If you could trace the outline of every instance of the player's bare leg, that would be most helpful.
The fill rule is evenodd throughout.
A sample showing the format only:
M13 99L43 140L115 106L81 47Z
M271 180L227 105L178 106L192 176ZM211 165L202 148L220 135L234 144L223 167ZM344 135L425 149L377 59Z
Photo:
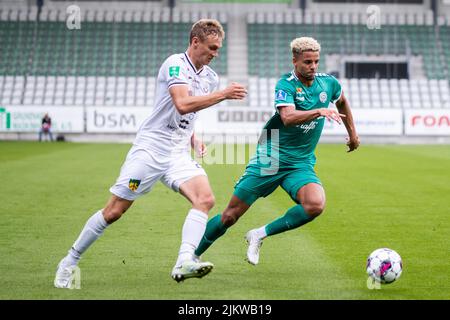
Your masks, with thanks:
M114 222L120 218L131 206L133 202L129 200L123 199L115 195L112 195L110 199L103 210L102 209L103 216L105 220L108 224L110 224Z
M201 278L210 272L213 268L213 264L209 262L201 262L195 255L195 251L198 246L205 231L208 216L208 212L212 209L215 200L208 180L207 176L199 175L181 184L180 189L180 193L188 199L192 204L192 208L189 212L184 223L182 233L182 240L177 261L172 271L172 275L173 279L179 282L191 277Z
M77 265L82 255L103 233L106 228L112 223L120 218L128 209L132 205L133 201L125 200L114 195L113 194L104 209L100 210L90 217L86 223L79 236L68 252L67 256L62 259L58 265L54 283L55 288L63 288L72 289L74 285L75 272L79 272Z
M222 214L221 220L224 225L228 227L230 227L235 224L240 217L251 207L236 196L234 194L231 198L229 203L225 209Z
M297 194L297 200L303 207L308 215L314 218L320 215L324 211L326 201L325 192L321 184L314 183L309 183L298 190Z
M209 248L215 240L216 240L224 234L228 228L235 224L238 219L248 210L250 206L238 198L237 196L233 195L228 205L225 209L222 214L218 214L209 220L207 225L206 230L198 247L195 254L199 256Z

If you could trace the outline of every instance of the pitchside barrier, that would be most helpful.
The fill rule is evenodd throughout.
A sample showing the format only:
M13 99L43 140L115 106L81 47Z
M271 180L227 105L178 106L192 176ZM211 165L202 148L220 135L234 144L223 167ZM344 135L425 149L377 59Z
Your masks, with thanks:
M138 130L140 125L152 110L148 107L94 107L72 106L49 107L43 106L0 106L0 132L23 133L38 132L41 126L41 120L44 114L48 113L52 119L52 129L54 133L122 133L133 134ZM356 127L360 136L450 136L450 109L352 109ZM243 135L258 135L266 121L272 117L274 111L269 109L246 107L212 107L198 113L198 118L196 122L196 133L210 135L218 134ZM324 127L323 136L335 136L346 135L345 125L327 121Z

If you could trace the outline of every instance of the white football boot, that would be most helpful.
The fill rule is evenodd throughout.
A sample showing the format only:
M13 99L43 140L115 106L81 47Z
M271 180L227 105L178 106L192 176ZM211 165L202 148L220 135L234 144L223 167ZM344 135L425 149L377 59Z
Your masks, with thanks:
M263 240L258 236L256 229L255 229L248 231L248 232L245 237L245 239L248 245L247 254L247 261L251 264L253 265L257 265L259 261L259 254L261 245Z
M178 282L183 281L186 279L195 277L196 278L201 278L209 273L213 269L214 265L210 262L204 262L192 260L188 260L184 262L179 266L175 266L172 271L171 275L174 280Z
M56 288L75 289L80 289L80 271L79 267L75 265L73 266L61 267L63 259L58 265L54 281L54 285Z

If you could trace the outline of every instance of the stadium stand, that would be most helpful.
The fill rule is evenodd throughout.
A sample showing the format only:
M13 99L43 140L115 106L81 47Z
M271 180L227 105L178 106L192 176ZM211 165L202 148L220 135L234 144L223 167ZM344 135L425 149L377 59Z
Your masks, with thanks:
M2 56L6 57L0 63L0 74L17 75L93 76L155 76L162 61L173 52L183 52L188 44L188 36L192 22L196 20L195 15L184 17L174 13L173 22L169 22L168 10L148 12L86 11L83 23L83 32L68 32L65 22L65 11L43 11L39 22L35 21L27 12L9 10L0 12L1 19L0 23ZM212 67L220 73L226 73L226 41L223 49L224 57L213 62ZM224 26L226 32L226 22Z
M175 11L170 23L168 10L145 12L115 11L86 11L82 27L84 32L68 31L65 23L66 15L64 11L48 10L43 11L39 23L35 18L35 13L12 9L0 11L0 54L0 76L3 82L0 86L0 96L2 104L91 105L152 105L155 80L159 67L166 57L177 52L184 52L188 45L188 35L193 22L200 16L217 18L222 20L226 32L226 14L210 12L188 14ZM227 45L224 41L220 59L215 59L210 66L219 73L226 75L227 65ZM226 85L226 77L222 84Z
M447 27L435 29L429 14L425 14L427 24L424 24L424 16L417 14L415 20L413 14L408 15L407 21L422 21L421 25L398 24L406 19L400 19L401 15L393 15L388 28L383 28L371 30L364 24L360 23L361 19L358 14L351 14L346 18L339 14L331 14L327 15L316 13L308 13L303 19L300 12L294 14L292 11L280 16L273 13L248 14L249 63L251 60L250 74L262 76L276 76L290 66L289 52L286 51L286 46L293 38L303 35L310 35L317 39L322 45L323 52L327 54L354 55L404 55L408 54L425 56L431 63L424 64L427 77L434 79L444 79L446 75L441 65L440 51L436 47L436 43L440 43L440 33L443 37L448 36ZM319 72L325 71L325 62L322 55L321 60L322 68ZM294 21L291 23L283 23L283 21ZM345 24L348 20L351 24ZM262 64L265 68L260 67Z
M152 106L155 86L155 76L162 61L170 54L184 51L187 46L187 35L192 22L202 17L218 18L227 30L228 17L224 10L219 11L196 9L191 11L175 8L172 12L167 8L154 8L144 11L100 8L84 10L82 32L68 31L65 23L66 11L53 8L44 8L39 21L36 20L36 9L0 8L0 105L21 105ZM336 71L334 61L347 57L358 59L366 57L400 57L405 61L418 61L416 75L408 79L347 79L341 74L339 78L353 106L359 108L450 108L449 93L450 48L450 19L441 16L435 25L431 11L418 13L408 12L390 13L382 17L381 24L390 26L370 31L365 24L363 13L353 12L321 12L293 10L272 10L268 12L255 9L244 16L247 30L243 33L247 65L246 76L249 89L249 97L245 103L252 107L271 108L275 84L279 75L292 69L288 43L295 37L307 35L317 38L322 45L320 72ZM221 88L226 87L229 77L228 41L225 41L219 58L212 63L212 67L221 75Z
M314 36L322 45L321 61L318 72L327 72L327 58L334 54L339 57L352 56L356 57L373 56L391 56L418 57L422 62L424 77L416 79L340 79L346 93L353 105L359 108L435 108L450 107L448 84L448 77L450 50L450 28L445 25L439 27L433 25L431 12L420 13L389 14L381 24L388 24L389 28L374 30L367 28L361 15L357 13L303 13L291 10L287 12L265 12L249 13L247 17L248 29L248 41L249 85L250 89L249 100L251 106L271 106L273 102L273 90L278 76L292 68L288 44L293 39L302 35Z

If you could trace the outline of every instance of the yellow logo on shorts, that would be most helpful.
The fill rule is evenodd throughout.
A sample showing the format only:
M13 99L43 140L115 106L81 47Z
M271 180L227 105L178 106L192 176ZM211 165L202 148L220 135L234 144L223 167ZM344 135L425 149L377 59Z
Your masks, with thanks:
M131 179L129 181L129 189L133 191L136 191L138 188L141 182L141 180Z

